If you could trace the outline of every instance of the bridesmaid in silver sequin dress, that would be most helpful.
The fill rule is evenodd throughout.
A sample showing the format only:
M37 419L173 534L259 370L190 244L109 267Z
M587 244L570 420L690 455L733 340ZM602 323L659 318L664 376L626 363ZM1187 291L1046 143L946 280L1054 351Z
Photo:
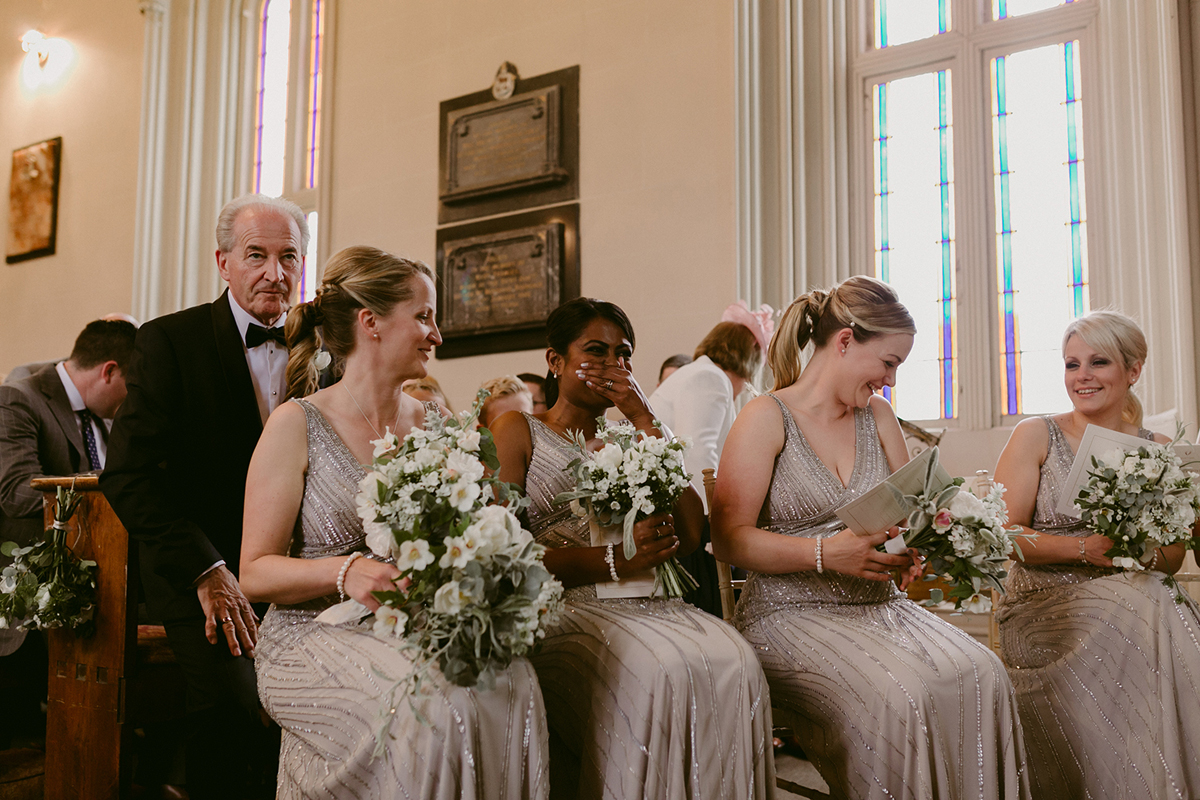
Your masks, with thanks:
M1029 793L1021 772L1022 748L1013 689L997 656L966 634L907 599L892 583L891 570L906 569L905 583L921 573L915 558L881 554L874 549L895 531L858 536L846 529L834 512L907 462L905 443L891 406L874 391L894 384L895 371L912 348L914 325L888 285L858 276L829 291L804 294L786 310L768 352L776 382L775 392L750 402L736 420L721 457L713 509L713 539L717 557L752 570L737 607L735 624L755 648L770 684L774 706L788 710L804 750L838 798L1025 798ZM801 372L799 354L810 341L816 348Z
M339 574L347 595L375 609L372 591L390 589L399 572L391 564L347 555L367 550L355 502L364 464L372 461L372 440L387 428L402 432L424 423L425 406L400 390L403 380L424 375L428 354L441 340L434 318L435 292L429 268L370 248L354 246L329 259L317 300L295 307L289 317L289 395L307 396L316 386L314 325L321 325L324 344L346 364L341 383L279 407L269 419L250 466L241 564L242 586L250 599L273 602L261 626L256 661L259 691L265 709L282 727L278 798L545 799L549 789L545 714L535 674L527 660L515 660L488 692L450 686L437 677L434 689L416 702L419 717L403 702L388 725L385 757L373 757L386 691L413 668L392 641L377 637L367 624L332 626L314 621L318 613L338 601Z
M1185 551L1182 544L1157 549L1147 572L1130 573L1111 569L1110 540L1090 531L1080 520L1054 512L1086 426L1093 424L1165 443L1167 439L1140 428L1141 408L1132 391L1148 352L1143 334L1129 318L1112 312L1094 312L1071 323L1064 337L1065 384L1074 409L1066 414L1025 420L1016 427L997 465L995 478L1006 486L1010 519L1038 537L1021 545L1026 562L1014 563L998 613L1003 655L1018 695L1035 798L1200 798L1200 610L1189 597L1178 603L1162 578L1179 570Z
M635 337L626 315L611 303L581 298L560 306L547 321L551 373L546 384L548 411L535 416L513 412L500 417L494 429L503 478L523 486L530 497L529 524L537 540L549 548L544 563L566 585L566 611L533 660L542 687L552 736L552 796L586 800L696 800L773 797L774 781L770 706L765 680L751 649L732 627L678 599L597 599L595 583L611 580L605 547L591 547L587 521L552 503L556 494L574 487L568 464L577 454L564 434L579 429L595 445L596 418L614 405L641 429L657 434L649 406L629 368ZM690 487L672 514L657 514L635 526L638 554L626 562L620 547L613 548L614 568L621 577L660 563L669 556L696 546L703 516L698 496Z

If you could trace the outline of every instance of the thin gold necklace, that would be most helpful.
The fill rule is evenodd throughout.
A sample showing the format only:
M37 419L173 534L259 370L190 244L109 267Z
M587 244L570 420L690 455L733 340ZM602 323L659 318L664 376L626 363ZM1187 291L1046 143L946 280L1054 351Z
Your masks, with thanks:
M383 437L362 409L345 383L340 383L369 426L375 434L377 439L382 439ZM398 430L399 419L402 409L402 402L398 406L396 419L391 429L394 432Z

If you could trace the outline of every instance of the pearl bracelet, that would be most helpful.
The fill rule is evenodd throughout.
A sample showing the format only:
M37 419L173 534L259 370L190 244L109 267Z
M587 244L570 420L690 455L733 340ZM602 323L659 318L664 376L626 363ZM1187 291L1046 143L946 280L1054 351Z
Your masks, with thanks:
M822 556L823 538L816 538L815 553L816 569L818 573L823 573L823 561Z
M1155 570L1157 566L1159 558L1160 552L1158 549L1154 549L1153 556L1151 561L1147 567L1148 570Z
M609 571L612 581L616 582L620 581L620 577L617 572L615 564L614 544L609 544L607 545L604 559Z
M1086 564L1088 563L1086 555L1086 551L1085 547L1086 537L1079 539L1079 556L1081 563Z
M337 591L340 599L344 601L346 597L344 585L346 576L351 565L356 559L365 555L360 551L355 551L348 556L342 566L339 573L336 584Z

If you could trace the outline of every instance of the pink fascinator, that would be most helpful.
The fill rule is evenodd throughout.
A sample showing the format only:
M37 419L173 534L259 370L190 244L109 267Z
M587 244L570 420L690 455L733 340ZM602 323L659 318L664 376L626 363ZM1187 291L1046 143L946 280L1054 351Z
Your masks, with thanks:
M758 311L751 311L745 300L740 300L728 306L722 314L721 321L740 324L748 328L754 335L763 353L767 352L771 336L774 330L774 311L769 305L763 304Z

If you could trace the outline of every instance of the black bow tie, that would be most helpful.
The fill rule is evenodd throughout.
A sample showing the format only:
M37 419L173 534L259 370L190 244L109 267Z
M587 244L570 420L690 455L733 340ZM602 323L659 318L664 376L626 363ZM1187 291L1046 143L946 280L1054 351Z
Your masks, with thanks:
M246 334L246 344L247 348L254 348L263 344L268 341L273 341L281 346L286 347L286 341L284 328L280 327L275 327L267 328L253 323L249 323Z

